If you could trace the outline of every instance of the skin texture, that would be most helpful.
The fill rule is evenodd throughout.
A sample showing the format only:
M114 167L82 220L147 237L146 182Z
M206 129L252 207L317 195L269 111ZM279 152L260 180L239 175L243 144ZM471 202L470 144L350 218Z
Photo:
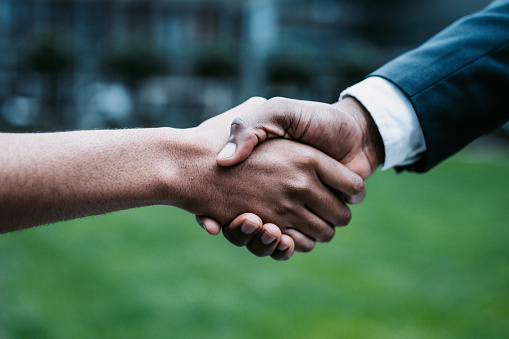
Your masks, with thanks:
M244 115L235 118L231 125L231 131L228 142L217 157L217 162L222 166L231 166L242 162L249 158L252 152L263 143L270 139L289 139L310 145L324 152L340 162L366 180L384 161L384 152L382 139L374 122L365 108L355 98L346 98L332 105L323 103L295 100L283 98L272 98L262 105ZM264 232L261 228L249 234L243 233L238 224L223 225L223 233L230 242L239 246L249 243L248 249L256 255L268 252L257 239L258 232ZM201 222L212 235L219 232L220 225L213 218L201 218ZM344 202L357 203L362 200L343 195ZM292 236L298 250L300 238L293 231Z
M383 143L376 127L371 117L364 107L355 99L350 97L331 105L323 103L280 98L274 98L250 112L234 119L231 125L231 133L227 143L217 158L218 164L222 166L232 166L247 159L256 146L269 139L280 138L298 141L312 146L329 155L354 171L366 180L384 160ZM231 155L222 152L226 149L236 149L235 153ZM228 146L233 143L235 147Z
M253 212L264 221L277 225L282 232L298 240L294 246L300 251L308 251L312 249L316 240L323 242L331 240L334 233L334 226L347 225L352 215L343 200L361 201L365 194L365 186L361 178L326 155L309 146L285 140L278 140L259 147L250 158L236 166L228 167L214 167L218 171L229 171L229 185L225 185L216 174L209 175L209 182L213 187L209 192L215 192L209 199L222 205L221 197L229 196L229 201L235 202L229 206L238 210L235 204L244 203L247 196L259 196L259 204L250 204L243 212ZM231 122L238 114L238 110L232 110L221 115L208 120L195 129L199 131L206 129L212 135L206 135L202 144L208 143L207 156L213 154L212 161L205 161L208 166L215 161L216 156L228 138L228 130ZM199 163L204 159L205 154L194 151L184 155L190 164ZM247 182L256 189L247 193L230 189L230 187L242 187ZM258 104L255 108L266 101L259 97L251 100ZM190 196L203 198L202 193L190 192ZM212 216L209 212L201 213L191 210L190 212L200 215ZM224 218L218 222L225 225L232 221ZM270 178L276 178L280 185L276 187ZM293 202L298 201L303 209L296 208ZM209 140L223 140L219 143L213 145ZM264 165L258 168L252 160ZM196 140L197 136L190 136L187 140ZM251 244L253 248L264 247ZM267 211L271 211L271 215L267 216ZM219 193L226 188L226 193ZM264 255L257 251L256 255ZM224 130L224 135L219 136ZM215 230L215 235L220 231ZM228 239L230 234L225 234ZM197 202L192 205L198 206Z
M262 245L248 245L260 255L272 255L277 259L287 259L293 252L293 243L280 232L299 238L297 250L308 251L313 247L315 239L327 242L334 236L334 226L347 224L351 213L341 197L358 201L364 196L365 190L362 178L323 153L309 146L287 140L267 142L256 149L247 160L236 166L222 168L216 164L216 155L227 141L229 126L234 117L244 114L264 103L265 99L255 98L192 129L180 130L170 128L29 134L0 134L0 141L3 146L0 153L0 229L2 233L53 222L125 209L158 204L173 205L197 215L208 215L222 224L230 224L241 229L263 229L252 236ZM257 218L246 212L253 212L261 218Z
M165 194L160 183L162 179L159 167L159 153L165 152L160 143L164 134L163 130L155 130L150 133L146 130L119 130L117 131L94 131L30 134L0 134L0 142L2 146L0 153L0 229L1 233L58 221L119 210L161 203L165 201Z

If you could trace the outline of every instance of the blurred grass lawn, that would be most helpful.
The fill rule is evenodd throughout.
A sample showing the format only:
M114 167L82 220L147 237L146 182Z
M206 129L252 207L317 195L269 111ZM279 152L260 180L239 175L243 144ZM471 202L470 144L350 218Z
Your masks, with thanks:
M133 210L68 222L0 236L0 338L342 338L509 338L509 159L505 158L485 164L468 163L461 158L454 158L425 175L378 173L368 181L368 195L364 203L353 208L354 218L348 228L340 229L331 244L320 244L310 254L296 254L289 262L276 262L266 258L256 258L243 249L231 246L221 237L209 237L195 224L193 216L173 208L162 206Z

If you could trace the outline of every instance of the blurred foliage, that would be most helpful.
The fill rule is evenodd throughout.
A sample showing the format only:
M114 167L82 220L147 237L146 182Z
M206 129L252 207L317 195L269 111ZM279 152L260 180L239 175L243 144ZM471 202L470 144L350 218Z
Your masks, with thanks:
M124 79L129 86L135 86L148 77L155 75L167 74L168 70L168 63L160 56L152 45L140 39L130 39L130 40L112 45L105 53L102 60L101 67L103 72L111 76L119 76Z
M311 82L314 72L313 64L308 57L304 55L285 53L278 53L271 57L268 62L267 73L267 80L273 84L293 84L299 86L307 85Z
M75 58L72 39L59 32L53 31L49 32L45 32L30 38L21 44L19 61L19 65L20 70L44 73L59 73L71 71L74 66Z
M213 44L209 44L197 51L193 69L195 75L202 77L223 78L227 78L235 76L239 74L238 54L233 46L228 44L229 43L220 41Z
M343 42L340 49L337 50L336 55L334 59L332 72L341 79L342 82L348 85L351 85L364 79L369 74L388 61L386 56L378 49L372 45L359 41L352 41L348 42Z
M374 338L451 339L506 338L509 331L509 235L507 201L509 186L507 175L509 161L506 157L489 163L481 164L455 157L425 175L378 173L367 181L368 195L363 203L353 207L353 220L348 227L339 229L332 243L318 244L311 254L296 254L289 262L276 262L268 258L256 258L245 249L233 246L221 237L211 237L198 226L191 214L164 206L144 208L77 220L0 236L0 338L76 338L222 338Z

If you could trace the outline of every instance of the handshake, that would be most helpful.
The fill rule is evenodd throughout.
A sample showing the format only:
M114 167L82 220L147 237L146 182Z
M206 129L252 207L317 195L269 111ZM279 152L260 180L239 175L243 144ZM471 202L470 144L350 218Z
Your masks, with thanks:
M281 260L289 259L294 251L310 251L316 243L332 240L336 227L346 225L352 218L347 204L361 203L365 194L364 181L383 163L385 168L396 166L410 171L425 172L485 133L507 122L509 117L505 97L509 83L508 49L509 5L508 1L493 1L488 7L456 22L418 48L395 59L343 93L343 99L332 105L321 103L278 98L270 99L254 98L193 128L180 130L171 128L19 134L0 134L0 234L53 222L155 204L173 205L197 215L199 223L212 235L218 234L221 229L228 240L237 246L246 246L254 254ZM360 101L369 106L370 114Z
M368 112L356 99L348 97L332 105L323 103L277 98L269 99L253 98L227 112L210 119L193 129L188 140L203 140L210 153L218 156L214 159L201 153L192 152L185 157L190 161L182 168L187 171L196 165L209 174L200 175L210 183L199 192L190 193L189 198L197 197L192 203L181 207L195 214L200 225L213 235L217 235L222 229L225 237L233 244L247 247L249 251L258 256L270 256L277 260L288 260L295 250L305 252L312 250L317 242L328 242L334 237L336 227L347 225L352 217L347 204L361 203L365 195L364 181L385 161L383 143L376 126ZM192 184L183 184L182 189L188 189Z
M253 98L227 112L210 119L195 128L185 129L161 128L17 134L0 133L0 211L0 233L76 218L149 205L172 205L196 214L199 222L210 234L217 235L222 228L227 239L235 245L245 246L256 255L282 260L290 258L294 251L310 251L317 242L331 241L336 227L348 224L352 215L347 205L361 202L365 194L364 182L384 160L383 144L377 128L368 112L353 98L348 97L333 105L280 98L269 99Z

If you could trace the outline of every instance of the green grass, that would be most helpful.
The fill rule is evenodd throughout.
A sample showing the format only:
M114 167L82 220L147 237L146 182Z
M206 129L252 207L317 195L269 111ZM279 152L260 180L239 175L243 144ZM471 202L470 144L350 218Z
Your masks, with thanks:
M195 224L193 216L173 208L161 206L127 211L67 222L0 236L0 338L247 338L508 338L509 331L509 160L505 158L486 164L475 164L456 158L425 175L378 173L368 181L368 195L364 203L353 208L354 217L349 227L339 229L332 243L319 245L310 254L296 254L289 262L276 262L266 258L256 258L243 249L229 245L222 237L211 238Z

